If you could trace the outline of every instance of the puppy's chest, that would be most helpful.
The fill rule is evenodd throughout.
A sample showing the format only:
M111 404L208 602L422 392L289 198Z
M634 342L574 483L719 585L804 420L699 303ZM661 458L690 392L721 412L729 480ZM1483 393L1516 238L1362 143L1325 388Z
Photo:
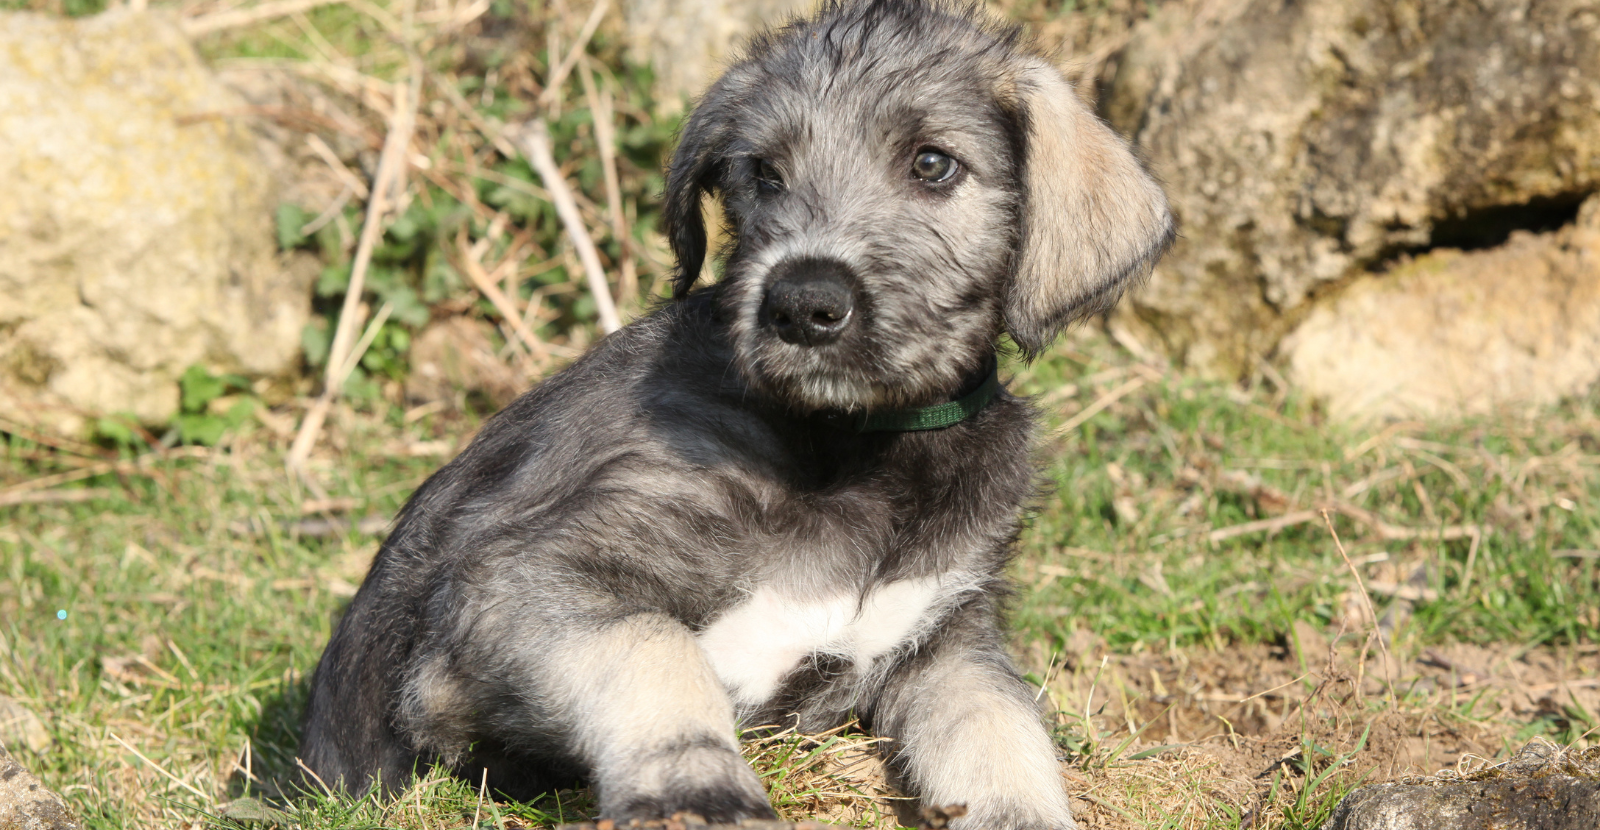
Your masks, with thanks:
M947 573L939 575L891 582L875 587L864 596L856 593L821 596L796 596L765 585L718 617L697 635L698 643L737 706L749 707L763 704L779 691L786 676L819 655L838 658L864 672L875 660L922 638L967 595L979 589L980 579L970 574Z

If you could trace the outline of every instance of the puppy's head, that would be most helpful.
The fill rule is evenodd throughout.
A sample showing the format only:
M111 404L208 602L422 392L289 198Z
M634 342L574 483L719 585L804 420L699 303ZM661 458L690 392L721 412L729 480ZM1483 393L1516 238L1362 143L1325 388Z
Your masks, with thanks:
M754 387L800 410L912 407L945 398L982 365L1003 329L1030 355L1038 354L1070 322L1109 309L1130 282L1145 273L1173 234L1164 195L1119 138L1083 105L1057 70L1021 45L1017 29L997 26L975 9L926 0L868 0L828 6L816 16L764 37L710 89L690 117L669 170L665 227L679 262L677 296L691 288L707 253L700 197L713 192L722 198L730 240L718 301L730 328L738 365Z

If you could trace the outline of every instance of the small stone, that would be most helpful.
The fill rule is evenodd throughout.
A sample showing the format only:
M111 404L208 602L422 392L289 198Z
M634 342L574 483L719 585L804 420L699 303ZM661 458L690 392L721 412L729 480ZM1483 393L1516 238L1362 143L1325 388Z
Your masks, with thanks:
M844 830L838 826L810 821L796 823L779 820L747 819L735 824L708 824L692 820L701 818L692 814L681 814L669 819L642 821L638 819L631 820L627 826L647 830L670 830L687 825L695 830ZM559 825L556 830L610 830L617 826L611 819L600 819L599 821Z

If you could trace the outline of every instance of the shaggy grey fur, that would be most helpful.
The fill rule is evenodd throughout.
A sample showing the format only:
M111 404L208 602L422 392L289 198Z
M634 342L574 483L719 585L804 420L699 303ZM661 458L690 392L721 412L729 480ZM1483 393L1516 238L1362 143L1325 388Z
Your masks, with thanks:
M1004 647L1000 611L1009 546L1036 481L1029 455L1035 417L1025 402L1003 392L973 417L938 431L857 433L851 419L862 411L928 406L975 389L991 372L1001 331L1036 355L1071 321L1106 309L1160 254L1173 232L1163 195L1120 140L1087 111L1055 69L975 9L919 0L873 0L835 5L755 42L694 109L669 169L666 228L680 263L678 299L614 335L491 420L470 447L416 491L335 633L313 680L302 759L326 782L402 786L419 766L436 762L518 797L583 778L596 785L607 818L658 818L683 809L716 821L773 815L757 778L739 757L734 723L830 728L854 714L887 739L900 780L928 803L967 805L955 828L1073 828L1049 737ZM722 281L691 291L707 253L700 203L707 192L721 197L729 235Z

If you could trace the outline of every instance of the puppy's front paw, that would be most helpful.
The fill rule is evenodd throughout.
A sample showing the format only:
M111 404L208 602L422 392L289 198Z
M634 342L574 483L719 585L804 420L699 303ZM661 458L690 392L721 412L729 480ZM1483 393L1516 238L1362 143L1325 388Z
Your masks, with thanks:
M952 814L945 826L952 830L1079 830L1079 826L1067 811L1050 809L1031 809L1022 805L989 804L962 811L959 816Z
M678 813L693 813L712 823L734 824L746 818L777 818L758 777L734 750L702 745L687 748L658 751L620 769L600 782L602 816L618 821L664 819Z

